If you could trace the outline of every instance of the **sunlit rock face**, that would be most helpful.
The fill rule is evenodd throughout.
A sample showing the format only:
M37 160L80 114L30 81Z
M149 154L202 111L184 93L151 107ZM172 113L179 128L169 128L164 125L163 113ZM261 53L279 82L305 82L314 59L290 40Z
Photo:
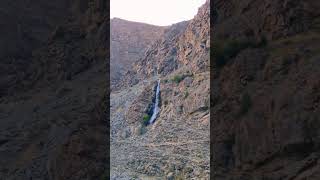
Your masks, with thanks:
M134 64L132 69L126 72L117 85L117 90L111 94L111 179L129 179L133 177L139 178L164 179L180 178L185 179L209 179L209 138L210 134L209 93L210 86L209 71L209 50L210 46L209 25L210 14L209 9L209 0L204 5L200 7L197 15L192 20L178 23L168 27L162 36L157 40L146 50L145 55ZM160 79L159 100L159 112L154 123L149 124L153 113L149 113L154 107L157 89L158 79Z
M110 48L110 61L111 85L112 89L117 83L125 72L133 68L132 65L145 55L145 51L151 46L154 41L160 38L163 34L166 27L157 26L141 23L136 22L132 22L125 20L117 18L113 18L110 22L110 28L111 32L110 37L111 37Z

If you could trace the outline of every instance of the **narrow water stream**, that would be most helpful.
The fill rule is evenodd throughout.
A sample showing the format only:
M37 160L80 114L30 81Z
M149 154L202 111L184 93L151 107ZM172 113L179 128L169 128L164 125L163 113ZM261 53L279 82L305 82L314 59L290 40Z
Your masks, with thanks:
M160 94L160 79L158 79L156 90L156 98L154 106L153 113L149 121L149 124L155 123L154 122L156 119L159 112L159 100L160 96L159 98Z

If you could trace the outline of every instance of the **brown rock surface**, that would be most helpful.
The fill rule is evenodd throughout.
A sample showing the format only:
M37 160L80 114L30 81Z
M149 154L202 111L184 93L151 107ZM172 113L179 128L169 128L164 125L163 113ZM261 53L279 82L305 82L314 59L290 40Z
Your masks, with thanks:
M0 18L4 24L16 24L20 21L27 24L21 24L25 39L12 39L13 45L18 42L19 46L10 46L1 53L1 71L5 76L1 79L0 120L0 178L5 180L46 179L58 180L65 179L98 179L103 176L107 168L108 144L107 140L106 101L107 79L106 64L106 47L109 22L106 15L107 7L106 1L100 0L89 1L85 0L75 1L57 1L51 2L41 1L26 3L29 1L2 1L1 10L7 13L1 13ZM30 45L23 56L15 56L26 43ZM2 34L0 44L7 41L5 34ZM9 36L19 37L13 30ZM18 7L13 14L12 7ZM13 19L5 18L4 14ZM32 41L28 37L36 40Z
M318 14L319 3L315 1L289 1L244 1L240 3L233 1L217 1L215 9L215 20L213 26L213 37L214 70L213 79L211 79L212 89L213 127L211 134L213 142L214 179L252 180L265 179L271 180L282 179L319 179L320 168L317 163L319 158L319 138L320 110L318 105L319 93L319 72L320 67L319 60L319 40L320 36L318 22ZM261 41L265 36L266 42ZM223 46L225 50L218 49Z
M200 7L197 15L193 20L181 22L173 25L166 29L162 38L156 41L146 52L145 57L136 63L135 64L133 70L127 72L118 86L126 87L135 84L140 80L158 74L165 76L182 67L188 66L189 70L195 73L201 72L209 70L209 40L210 38L209 33L210 19L208 15L209 13L209 2L206 2L206 6Z
M117 18L113 18L110 22L111 37L110 52L111 59L110 64L110 69L111 87L113 88L120 79L124 73L132 68L132 65L145 55L145 51L151 46L154 41L161 37L166 27L157 26L141 23L124 20Z
M134 124L138 123L142 123L141 122L143 118L143 115L149 114L152 103L155 97L155 92L154 94L155 88L154 89L155 85L154 83L151 83L151 85L145 87L142 93L134 100L132 104L129 108L126 114L126 119L130 125L131 124L134 123Z
M318 1L306 0L308 1L294 0L287 0L283 1L279 0L267 1L259 0L255 1L245 0L240 3L232 0L228 1L220 0L216 1L213 9L213 13L215 17L214 22L216 25L214 35L216 37L234 37L246 35L255 35L258 39L263 35L269 39L276 39L280 37L293 35L307 30L315 24L319 15L318 9L320 5Z

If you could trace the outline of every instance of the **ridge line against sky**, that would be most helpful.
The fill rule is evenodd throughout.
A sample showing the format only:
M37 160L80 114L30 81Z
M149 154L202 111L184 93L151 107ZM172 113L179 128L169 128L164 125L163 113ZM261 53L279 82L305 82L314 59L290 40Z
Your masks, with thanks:
M174 24L183 21L189 20L194 18L197 13L200 6L204 4L206 0L110 0L110 18L118 18L130 21L145 23L160 26L166 26Z

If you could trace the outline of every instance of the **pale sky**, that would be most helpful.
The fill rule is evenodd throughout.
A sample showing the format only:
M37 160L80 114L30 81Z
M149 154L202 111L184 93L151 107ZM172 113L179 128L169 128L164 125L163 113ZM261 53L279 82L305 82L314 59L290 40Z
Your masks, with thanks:
M189 20L193 18L196 14L200 6L205 3L205 0L110 0L110 17L112 18L116 17L127 20L131 21L142 22L155 25L165 26L180 22L185 20Z

